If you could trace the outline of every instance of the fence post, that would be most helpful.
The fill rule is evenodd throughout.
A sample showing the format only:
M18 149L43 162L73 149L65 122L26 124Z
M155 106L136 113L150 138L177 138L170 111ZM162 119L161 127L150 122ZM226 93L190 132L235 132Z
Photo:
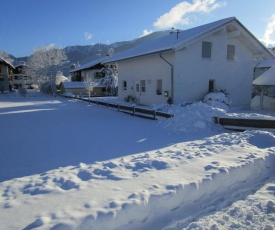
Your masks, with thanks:
M214 123L219 124L220 124L219 119L219 117L214 117Z
M135 107L133 105L132 109L133 107L133 116L135 116Z
M153 117L155 121L156 119L156 110L153 110Z
M116 104L118 105L118 113L120 110L120 104Z

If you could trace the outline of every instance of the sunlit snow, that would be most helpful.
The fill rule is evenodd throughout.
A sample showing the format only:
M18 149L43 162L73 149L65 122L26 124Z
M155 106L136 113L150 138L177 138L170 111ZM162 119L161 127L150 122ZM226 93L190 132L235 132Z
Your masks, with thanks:
M229 131L218 125L213 123L212 116L234 116L249 117L251 112L256 117L274 117L274 111L262 115L260 110L242 112L231 109L217 108L201 102L190 105L161 106L162 110L173 113L175 117L168 119L160 118L156 121L131 116L113 109L59 96L55 97L34 92L24 98L17 94L0 94L1 137L0 164L0 229L69 229L213 229L274 229L275 215L275 182L274 178L275 146L275 131L265 130L238 132Z

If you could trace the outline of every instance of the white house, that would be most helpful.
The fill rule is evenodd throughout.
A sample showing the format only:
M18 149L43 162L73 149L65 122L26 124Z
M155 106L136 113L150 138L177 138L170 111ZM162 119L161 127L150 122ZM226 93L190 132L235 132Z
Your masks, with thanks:
M231 17L190 29L174 33L142 44L110 58L106 63L117 63L118 67L119 89L118 93L121 100L130 95L134 96L139 103L149 105L156 103L167 103L168 98L173 103L182 103L202 100L207 93L215 89L224 89L229 93L234 105L249 107L250 103L252 90L253 72L255 65L255 60L264 60L273 59L274 55L255 38L235 17Z

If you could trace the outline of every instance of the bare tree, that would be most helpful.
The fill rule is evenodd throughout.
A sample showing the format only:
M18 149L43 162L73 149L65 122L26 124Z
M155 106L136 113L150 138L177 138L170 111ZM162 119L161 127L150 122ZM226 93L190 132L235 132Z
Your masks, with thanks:
M42 91L49 91L46 89L50 87L50 90L53 94L54 96L56 89L55 85L56 77L57 73L62 65L64 64L67 59L67 57L65 53L62 49L55 48L54 46L49 46L47 47L43 47L36 50L29 58L27 64L30 68L29 71L30 69L29 75L34 79L35 79L38 84L38 85Z
M88 92L89 98L89 103L90 101L91 92L92 92L94 88L98 83L95 82L92 78L92 77L85 76L87 77L86 78L84 81L85 88Z

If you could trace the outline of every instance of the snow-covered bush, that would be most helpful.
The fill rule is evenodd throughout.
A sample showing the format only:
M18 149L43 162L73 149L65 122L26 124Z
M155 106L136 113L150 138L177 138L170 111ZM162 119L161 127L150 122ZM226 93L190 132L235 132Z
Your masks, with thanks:
M230 97L226 91L224 90L219 90L221 91L217 91L209 93L204 97L203 102L213 107L222 108L220 109L228 110L228 109L232 102Z

